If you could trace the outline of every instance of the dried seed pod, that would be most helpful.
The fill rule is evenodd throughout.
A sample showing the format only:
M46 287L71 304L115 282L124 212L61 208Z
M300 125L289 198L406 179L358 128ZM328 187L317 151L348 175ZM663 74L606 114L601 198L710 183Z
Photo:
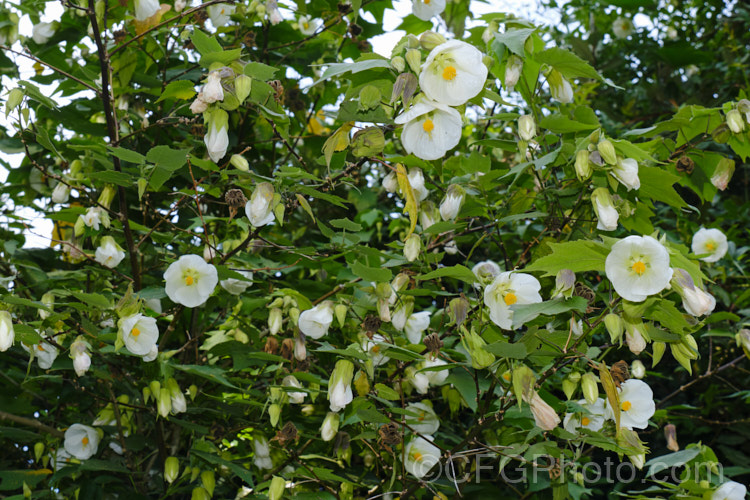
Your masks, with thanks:
M271 354L275 354L278 350L279 346L279 344L275 337L268 337L265 343L264 348L264 352Z
M379 428L378 432L382 443L389 446L394 446L400 443L402 439L402 435L399 425L393 422L383 425Z
M676 163L676 170L679 172L683 172L689 175L694 171L695 165L694 161L690 157L686 156L681 156Z
M429 351L435 355L437 355L444 344L437 333L432 333L424 337L423 342Z
M271 440L277 440L282 447L289 441L295 441L298 437L298 431L293 422L289 421L284 424L284 426L277 433L275 437Z
M610 369L610 373L615 384L619 389L621 386L621 384L630 378L629 370L628 365L624 360L620 360L612 365Z
M284 359L291 360L293 356L295 344L293 339L287 338L282 341L281 348L281 355Z
M379 317L373 315L369 315L365 317L363 327L368 334L368 336L378 331L382 324L382 322Z

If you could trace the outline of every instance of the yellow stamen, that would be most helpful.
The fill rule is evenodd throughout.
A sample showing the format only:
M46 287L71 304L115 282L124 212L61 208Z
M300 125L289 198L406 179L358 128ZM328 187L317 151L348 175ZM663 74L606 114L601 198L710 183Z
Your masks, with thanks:
M510 292L508 292L504 297L505 304L509 306L514 304L517 303L517 297L514 293Z
M646 272L646 266L643 262L639 260L632 265L631 269L640 276L641 275Z
M425 5L429 5L431 1L432 0L424 0Z
M583 417L581 420L581 424L584 426L588 426L590 424L591 420L587 417Z
M381 349L379 345L376 345L371 348L371 352L375 354L378 354L380 350Z
M309 29L309 25L310 27L309 23L305 22L306 23L303 23L304 30L305 28L306 30Z
M420 453L416 451L415 450L412 454L413 459L417 462L421 462L423 459L423 455Z
M83 446L87 446L89 444L89 440L88 437L83 437L82 441Z
M135 337L138 337L140 334L141 333L139 329L135 327L131 330L131 335Z
M418 418L418 421L423 421L425 417L425 413L423 412L421 412Z
M40 344L38 344L37 347L38 350L43 352L44 351L44 347Z
M511 375L510 373L506 373L502 375L502 378L507 381L510 381L511 379Z
M449 81L454 79L457 75L457 71L455 67L453 66L448 66L444 68L442 75L443 79Z
M432 132L434 129L434 124L432 120L428 118L423 123L423 130L428 133Z
M716 249L716 245L712 242L708 242L710 243L706 243L706 249L711 252L712 252Z
M632 407L632 406L631 402L627 401L623 401L625 402L622 402L621 407L622 411L629 411Z
M189 286L194 284L194 278L191 276L186 276L185 279L185 283L188 287Z

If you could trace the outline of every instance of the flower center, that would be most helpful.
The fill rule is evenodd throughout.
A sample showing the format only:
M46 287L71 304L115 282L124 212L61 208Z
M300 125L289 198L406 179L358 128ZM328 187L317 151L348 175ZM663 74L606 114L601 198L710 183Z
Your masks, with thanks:
M380 346L378 345L376 345L371 348L371 352L375 354L378 354L380 350Z
M44 347L40 344L38 344L37 347L38 350L44 352Z
M412 453L412 457L416 462L420 462L423 460L423 456L420 452L416 451L415 451L413 452Z
M584 426L588 426L591 422L591 420L587 417L583 417L581 420L581 424Z
M188 275L188 276L185 277L185 284L188 286L190 286L194 284L194 279L193 277Z
M134 327L131 331L131 335L135 337L137 337L139 336L141 332L140 331L137 327Z
M514 293L510 292L508 292L504 297L504 302L509 306L514 304L517 303L518 298L517 297Z
M629 411L632 407L632 403L628 401L624 401L621 405L621 409L624 411Z
M715 243L711 242L707 242L705 246L708 251L713 252L716 248L716 247Z
M307 22L303 23L304 30L305 29L309 29L309 25L310 26L308 22Z
M429 5L431 1L432 0L424 0L425 5Z
M506 373L502 375L502 378L507 381L510 381L511 379L511 375L510 373Z
M418 422L419 420L420 422L424 420L425 419L425 415L427 415L423 412L421 412L418 418Z
M450 65L446 67L445 67L442 74L443 79L446 80L450 81L454 79L457 75L457 72L455 67L451 65Z
M643 262L639 260L633 264L631 268L634 272L640 276L641 275L646 271L646 266Z
M81 441L81 442L83 446L87 446L89 444L89 440L88 437L83 437Z
M431 133L434 129L434 124L432 120L428 118L423 123L423 130L428 133Z

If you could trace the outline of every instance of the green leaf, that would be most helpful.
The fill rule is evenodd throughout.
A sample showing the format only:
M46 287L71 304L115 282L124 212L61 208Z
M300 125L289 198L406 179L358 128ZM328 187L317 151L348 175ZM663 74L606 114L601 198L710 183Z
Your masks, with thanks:
M665 455L652 458L645 463L648 467L647 478L662 471L674 467L678 467L684 465L699 455L701 449L699 445L694 447Z
M510 309L514 311L513 318L513 324L521 325L532 320L541 314L551 316L573 310L584 313L588 306L588 301L583 297L573 297L569 299L556 299L539 303L518 305L512 305Z
M32 488L36 486L40 482L53 471L49 469L44 468L40 469L24 470L11 471L13 470L0 471L0 491L22 490L25 484Z
M644 318L658 321L665 328L675 333L682 334L692 330L684 315L675 305L672 301L664 299L655 299L651 305L644 313Z
M225 371L217 366L193 365L188 365L174 364L173 367L184 372L199 376L211 381L233 389L238 389L238 387L231 383L224 375Z
M362 230L362 226L361 225L350 220L346 218L341 219L335 219L328 221L332 227L348 230L346 231L358 232Z
M160 145L152 148L147 152L146 159L150 162L160 167L163 167L171 171L175 170L183 166L187 163L187 157L190 150L177 150L164 145Z
M560 72L565 77L569 79L578 77L589 78L597 80L603 80L603 77L590 65L578 56L567 50L555 47L544 50L544 51L533 56L538 62L548 64Z
M392 273L390 269L384 268L375 268L369 267L357 261L356 261L351 264L351 271L357 276L368 282L389 282L392 278Z
M442 277L448 277L458 279L470 284L476 282L476 277L471 270L462 265L458 264L458 265L447 267L443 267L431 272L417 276L416 279L421 281L425 281Z
M197 51L203 56L222 51L222 47L216 39L217 38L209 36L200 30L196 28L191 36L191 40Z
M390 401L397 400L400 398L399 394L391 388L383 384L379 383L374 385L379 397Z
M498 341L485 345L484 349L488 352L502 358L519 359L523 359L528 355L526 345L520 342L512 343L504 341Z
M166 87L157 101L158 102L171 98L185 100L190 99L196 95L193 82L186 80L178 80L169 83Z
M337 196L322 192L316 190L308 186L301 185L297 187L297 191L307 196L321 199L340 207L345 209L349 208L346 205L347 201Z
M14 327L15 336L17 341L22 342L28 345L34 345L40 342L42 338L35 328L25 324L15 324Z
M495 33L495 39L499 42L507 46L510 51L522 57L525 55L524 46L527 39L537 28L521 28L519 29L509 29L502 33Z
M224 65L228 65L239 59L242 54L242 49L233 49L231 50L226 50L219 52L215 52L201 56L200 65L207 68L216 62Z
M547 243L552 253L536 260L526 267L525 271L545 271L543 276L555 276L561 269L568 269L574 272L596 271L603 272L606 258L609 252L609 248L600 242L585 240L577 240L572 242L556 243Z
M332 63L328 64L326 69L318 80L312 84L314 85L331 78L348 72L355 73L375 68L390 68L390 61L383 58L381 59L368 59L350 63Z
M92 172L88 174L89 178L111 184L113 184L124 187L131 187L134 183L132 178L128 173L111 170L106 170L102 171Z
M216 455L194 449L190 449L190 454L200 458L212 464L220 465L229 469L238 477L254 488L254 480L253 473L244 467L224 459Z
M262 63L256 62L251 62L245 65L244 74L258 80L267 81L272 80L274 76L278 69L268 65Z
M576 132L586 130L592 130L598 128L600 124L592 124L579 122L571 119L558 113L553 114L542 118L539 124L540 127L554 133L563 133Z
M93 293L73 292L72 294L80 301L89 305L102 309L108 309L110 306L110 302L103 296L97 293Z
M367 422L380 423L386 424L390 422L390 419L375 409L373 408L357 408L357 414L363 422Z
M115 147L107 146L113 156L118 158L123 161L140 165L146 163L146 157L145 157L139 153L120 147Z
M673 185L679 181L679 177L661 168L653 167L640 166L638 173L641 185L638 192L641 197L646 197L666 203L674 208L679 209L688 205L674 189Z

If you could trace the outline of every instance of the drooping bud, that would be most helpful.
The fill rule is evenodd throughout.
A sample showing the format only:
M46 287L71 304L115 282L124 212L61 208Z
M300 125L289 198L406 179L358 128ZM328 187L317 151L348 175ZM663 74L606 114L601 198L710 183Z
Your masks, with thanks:
M420 35L419 40L420 46L426 50L430 51L436 47L446 42L446 38L438 33L431 31L426 31Z
M664 353L667 345L663 342L656 341L652 343L652 368L656 366L661 359Z
M551 431L559 425L561 420L552 407L542 399L536 391L533 391L533 395L528 402L537 427L547 431Z
M592 372L588 372L581 377L581 384L582 390L584 397L589 404L594 404L598 398L599 394L597 378Z
M268 322L269 334L274 335L278 334L281 329L282 323L282 310L277 307L273 307L269 312Z
M168 390L162 390L159 394L157 402L157 406L158 412L161 417L166 418L170 413L172 409L171 396Z
M462 344L471 357L472 367L476 369L482 369L491 365L496 359L494 355L483 348L486 346L486 341L473 330L464 333L461 337Z
M640 440L636 432L630 429L622 427L618 436L617 437L617 444L621 447L627 450L627 456L636 468L640 469L644 466L646 454L648 450Z
M610 193L607 188L602 187L594 190L591 196L592 204L597 216L597 229L605 231L612 231L617 230L619 215L615 207Z
M514 392L520 407L523 401L528 402L533 396L534 391L535 377L531 369L524 365L521 365L514 368L512 372L512 383Z
M552 298L570 298L572 295L575 288L575 283L576 277L574 272L569 269L561 269L556 276L556 286L552 294Z
M733 109L726 113L726 121L729 128L733 133L738 134L742 133L745 128L745 124L741 113L737 109Z
M269 500L282 500L283 496L286 485L284 478L277 476L273 476L271 483L269 487L268 496Z
M505 80L504 84L507 91L510 92L518 82L522 72L523 66L523 60L518 56L514 54L509 57L506 64L505 75Z
M391 59L391 67L395 69L397 72L401 73L404 71L406 62L405 63L405 59L401 56L396 56Z
M408 49L406 53L405 58L410 68L414 73L419 74L421 70L421 52L417 49Z
M237 169L245 172L249 171L249 164L247 160L242 155L238 154L233 154L230 159L230 164Z
M552 69L547 76L547 80L549 84L552 97L560 103L569 103L573 101L574 95L571 84L565 79L559 71Z
M575 167L576 175L579 181L583 182L587 180L591 177L593 171L589 159L589 151L585 149L579 150L576 154Z
M562 381L562 387L567 399L570 400L574 393L581 379L580 373L576 372L572 372Z
M439 207L440 215L444 221L450 221L455 219L460 211L462 205L464 201L465 191L462 187L456 184L451 184L447 190L446 195Z
M321 436L324 441L331 441L335 436L338 431L339 427L339 417L337 413L332 412L328 412L325 418L321 427Z
M69 199L70 190L69 186L63 183L64 182L59 182L55 187L50 198L53 203L61 204L66 203Z
M711 183L719 190L725 190L735 171L735 164L734 160L724 157L718 162L718 163L711 178Z
M597 149L600 154L607 164L616 165L617 163L617 157L616 152L614 146L611 141L607 139L602 139L597 145Z
M164 478L167 483L171 484L178 477L179 471L179 462L177 457L171 456L165 460L164 467Z
M645 349L647 342L646 338L647 336L645 326L640 320L624 320L625 330L625 337L628 347L633 354L638 355Z
M619 343L622 337L624 330L624 324L622 319L618 314L611 313L606 316L604 320L605 326L610 336L611 344Z
M462 323L466 320L469 308L469 303L463 296L456 298L452 299L449 304L449 312L452 320L453 320L457 327L460 327Z
M422 245L420 236L414 233L412 233L407 239L404 244L404 248L403 253L405 258L410 262L412 262L418 258L421 250Z
M212 496L215 488L215 475L213 470L205 470L201 472L201 481L203 486L208 492L210 496Z
M522 140L528 142L532 140L536 135L536 129L535 122L533 116L529 115L523 115L518 118L518 133Z
M235 78L234 82L235 92L236 97L240 104L244 102L246 98L250 95L251 90L252 80L249 76L242 74Z
M645 376L645 367L643 363L639 360L634 360L631 365L630 373L634 378L641 379Z
M672 451L675 452L679 451L680 448L676 438L676 428L674 424L667 424L664 429L664 432L667 443L667 448Z

